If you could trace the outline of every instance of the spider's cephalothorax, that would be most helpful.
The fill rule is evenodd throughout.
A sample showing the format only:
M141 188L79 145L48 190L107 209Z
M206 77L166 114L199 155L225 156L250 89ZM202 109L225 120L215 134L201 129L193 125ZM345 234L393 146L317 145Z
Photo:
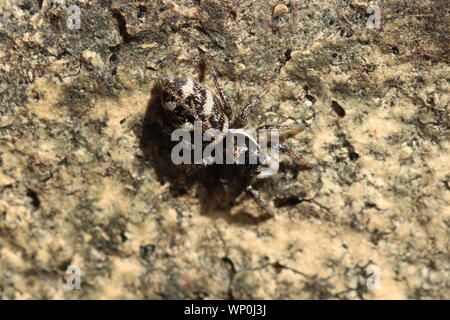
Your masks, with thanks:
M193 133L195 124L201 122L203 135L210 129L215 129L217 133L211 141L220 142L230 139L228 134L232 128L236 128L234 133L241 136L246 141L243 145L231 148L225 148L224 153L231 156L233 164L238 165L242 172L250 176L265 177L263 167L271 167L274 158L263 152L254 136L247 134L245 130L241 129L253 107L259 102L273 81L264 87L259 94L255 97L243 108L238 117L233 117L233 113L215 70L209 67L218 91L219 97L200 83L190 78L163 76L159 84L161 92L161 102L165 116L172 129L183 129ZM298 125L265 125L258 129L275 130L281 134L296 133L303 128ZM296 154L283 144L277 143L271 147L292 157L303 167L309 166L300 155ZM246 190L269 215L274 215L267 203L252 186L248 185ZM239 155L243 154L246 161L253 155L256 155L258 160L252 163L238 161Z

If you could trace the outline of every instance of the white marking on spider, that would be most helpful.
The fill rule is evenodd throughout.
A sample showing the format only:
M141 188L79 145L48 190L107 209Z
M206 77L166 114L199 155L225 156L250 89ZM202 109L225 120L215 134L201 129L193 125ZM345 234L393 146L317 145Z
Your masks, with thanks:
M215 106L212 92L208 90L207 92L206 90L206 100L204 104L203 109L205 115L211 115L213 112Z
M191 95L195 94L194 93L194 83L192 79L187 77L185 85L181 88L182 94L182 98L185 99Z

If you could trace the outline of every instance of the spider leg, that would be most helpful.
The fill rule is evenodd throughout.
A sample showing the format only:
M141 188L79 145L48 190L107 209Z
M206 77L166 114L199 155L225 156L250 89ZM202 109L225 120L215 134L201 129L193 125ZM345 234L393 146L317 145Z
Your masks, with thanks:
M264 125L260 127L257 130L278 131L280 136L282 137L291 136L295 135L301 131L306 127L299 125Z
M250 185L246 187L246 190L248 195L252 197L259 206L265 211L267 218L269 218L275 216L275 212L274 211L265 199L262 198L261 194Z
M201 50L201 62L203 66L203 69L209 69L213 77L214 82L217 89L219 93L220 98L224 108L224 111L228 118L232 119L232 109L229 102L228 98L225 93L224 91L217 72L213 66L207 63L207 59L205 54ZM201 81L203 77L204 79L204 75L205 74L201 75Z
M303 130L305 126L297 125L264 125L260 127L259 126L258 130L277 131L281 137L291 136L296 134ZM305 160L302 156L292 150L287 146L283 144L277 143L274 147L280 152L286 154L292 158L299 166L305 168L309 168L313 166Z
M252 109L259 103L262 98L266 93L275 80L275 78L274 78L270 80L269 80L267 84L262 89L259 94L252 98L250 102L244 107L239 115L238 120L242 126L243 125L245 124L248 116Z
M302 156L295 152L285 145L283 144L278 144L274 146L278 151L288 155L289 156L301 167L307 169L312 167L312 164L308 163Z
M229 103L229 101L224 91L216 71L213 67L210 67L211 72L217 89L222 100L225 114L231 119L232 117L232 109Z

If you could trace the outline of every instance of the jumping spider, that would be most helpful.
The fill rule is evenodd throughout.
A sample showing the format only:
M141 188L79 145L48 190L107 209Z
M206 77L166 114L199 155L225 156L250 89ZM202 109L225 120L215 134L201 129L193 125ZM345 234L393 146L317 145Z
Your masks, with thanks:
M269 81L258 94L247 103L238 116L234 116L228 99L224 92L217 73L213 67L207 64L204 55L201 61L211 73L220 98L200 83L190 78L185 78L174 76L163 76L159 83L161 104L170 128L166 127L162 129L166 131L177 129L184 129L190 132L194 131L194 123L201 121L203 134L210 128L220 130L221 136L215 139L226 139L228 130L234 128L238 129L243 128L250 113L268 90L274 80ZM234 162L234 165L238 165L241 173L253 177L260 178L265 177L261 170L264 165L271 165L271 158L267 155L259 158L256 164ZM247 192L266 213L269 218L275 214L269 204L261 196L259 192L253 188L249 183L246 188ZM304 128L299 125L264 125L257 129L276 130L282 135L296 134ZM311 167L302 157L283 144L277 143L273 148L292 157L299 166L306 168ZM246 134L245 130L237 130L240 134L244 135L247 142L257 144L256 153L260 153L260 148L254 137ZM233 159L237 159L238 154L237 150L231 150ZM226 179L220 179L226 191L227 185ZM206 162L201 166L208 166ZM249 156L247 150L246 160ZM260 158L266 160L261 162Z

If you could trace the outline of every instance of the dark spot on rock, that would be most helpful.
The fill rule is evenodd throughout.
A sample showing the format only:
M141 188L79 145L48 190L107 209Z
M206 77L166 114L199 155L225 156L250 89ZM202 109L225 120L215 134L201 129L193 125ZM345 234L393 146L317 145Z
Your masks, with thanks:
M277 274L281 273L281 272L286 268L278 262L276 262L272 264L272 266Z
M128 239L128 237L126 236L124 231L121 231L120 234L120 238L122 243L126 242Z
M119 10L115 9L111 11L113 16L116 20L117 24L119 33L122 39L125 44L130 42L135 39L128 33L127 26L127 22L125 18Z
M32 204L35 209L35 210L39 209L41 203L38 196L36 192L30 189L28 189L27 192L27 196L31 198L32 200Z
M305 98L311 102L313 105L316 101L316 98L313 96L308 94L304 96L306 97Z
M359 154L353 151L351 152L349 152L349 156L350 160L354 161L355 160L356 160L360 157Z
M154 244L150 244L146 245L141 245L140 248L140 257L148 262L155 251L156 247Z
M290 206L294 206L300 203L301 201L302 200L297 197L291 197L287 198L283 198L275 199L274 202L275 207L279 208L281 207Z
M448 191L449 189L450 191L450 180L446 181L444 181L444 184Z
M277 104L273 105L272 105L269 110L272 112L277 112L275 111L279 110L279 105Z
M65 272L71 264L71 261L70 260L66 260L64 261L58 265L58 269L61 271Z
M144 6L140 5L138 8L137 18L141 18L144 17L147 12L147 8Z
M65 157L56 164L61 165L66 165L68 162L67 158Z
M23 10L27 10L27 11L31 9L32 7L32 5L28 2L26 2L18 6Z
M395 55L399 55L400 53L400 52L397 46L392 46L391 48L391 52Z
M61 51L63 52L58 53L58 55L56 57L57 60L60 60L65 56L69 54L66 50Z
M32 90L32 98L37 101L40 100L40 94L34 90Z
M338 102L333 100L331 106L331 107L335 113L341 117L344 117L346 114L345 110L342 107Z
M292 51L291 49L288 49L286 50L284 56L285 54L286 61L289 61L291 59L291 55Z
M366 201L364 204L366 208L377 208L377 207L376 203L370 202L371 201ZM376 228L375 230L377 230Z
M388 233L383 232L381 231L377 228L376 227L370 235L370 240L374 245L378 245L378 244Z

